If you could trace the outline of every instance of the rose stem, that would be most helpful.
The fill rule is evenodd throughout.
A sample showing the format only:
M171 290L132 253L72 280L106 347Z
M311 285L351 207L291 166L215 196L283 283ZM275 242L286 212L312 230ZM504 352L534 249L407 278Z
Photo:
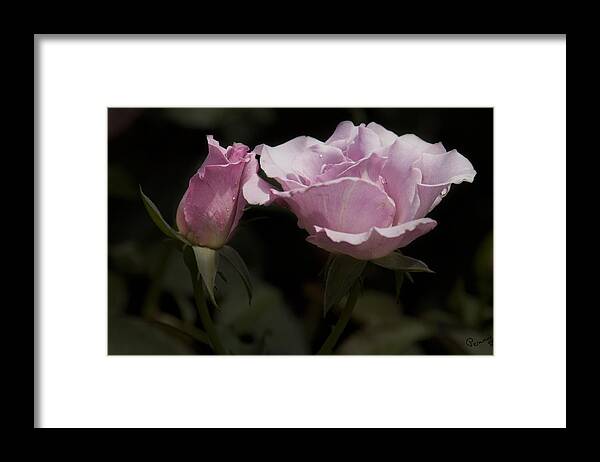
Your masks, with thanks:
M355 282L349 293L346 303L338 320L334 328L327 338L317 354L320 355L327 355L331 354L334 347L338 341L349 321L359 296L360 288L359 284Z
M211 345L216 354L223 355L229 354L221 342L211 318L204 294L202 278L198 277L197 268L195 268L195 271L190 271L192 279L194 292L194 296L202 324L208 336Z

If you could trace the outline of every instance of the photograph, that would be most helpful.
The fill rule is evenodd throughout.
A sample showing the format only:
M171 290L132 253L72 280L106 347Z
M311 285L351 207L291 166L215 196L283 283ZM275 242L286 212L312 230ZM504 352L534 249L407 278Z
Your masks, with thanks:
M207 34L35 35L34 45L34 429L495 429L566 428L566 34L526 35L485 34Z
M108 328L107 355L493 355L494 307L493 215L494 207L494 107L107 107L108 218Z

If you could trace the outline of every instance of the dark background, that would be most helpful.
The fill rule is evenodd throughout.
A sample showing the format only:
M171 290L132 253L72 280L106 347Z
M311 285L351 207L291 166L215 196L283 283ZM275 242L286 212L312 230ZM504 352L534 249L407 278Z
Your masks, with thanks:
M398 304L395 300L393 272L369 264L364 291L351 321L335 352L339 354L491 354L493 277L492 256L493 200L493 112L492 108L322 109L303 108L227 109L130 109L112 108L108 110L108 198L109 354L210 354L210 350L196 338L197 321L188 274L179 253L164 242L162 235L148 218L137 192L138 184L157 205L168 222L174 225L176 208L190 178L203 161L207 152L206 135L211 133L224 147L238 141L252 148L261 143L274 146L303 134L326 141L340 121L351 120L356 124L374 121L399 134L414 133L429 142L441 141L448 150L455 148L472 162L477 172L474 183L455 184L441 204L428 215L438 221L437 227L402 250L405 254L426 262L435 274L414 274L414 284L405 281ZM239 354L311 354L317 350L337 317L335 312L322 319L322 277L320 273L328 254L305 241L306 233L297 227L296 218L282 207L249 207L230 245L237 249L249 266L255 287L254 303L248 308L243 285L229 267L222 268L227 282L219 280L217 297L221 308L214 315L224 341Z

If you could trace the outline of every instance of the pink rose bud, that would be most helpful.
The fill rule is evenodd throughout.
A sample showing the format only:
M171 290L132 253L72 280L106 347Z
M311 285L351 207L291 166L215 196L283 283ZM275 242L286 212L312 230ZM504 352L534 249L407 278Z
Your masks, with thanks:
M256 148L256 154L261 156L260 163L266 174L278 181L284 191L266 189L261 185L260 192L248 197L250 203L266 204L276 200L284 203L298 216L298 224L309 233L308 241L330 252L346 254L358 259L367 260L379 258L407 245L436 226L436 221L425 216L447 195L451 185L465 181L472 182L476 173L471 163L455 150L447 151L441 143L431 144L412 134L400 136L375 123L356 126L350 121L340 123L331 137L325 142L304 135L275 147L261 145Z
M251 194L255 189L260 199L261 189L265 188L257 174L258 164L253 152L249 152L249 147L236 142L225 150L210 134L207 138L208 144L208 154L204 163L195 175L190 179L188 188L179 205L176 218L177 226L180 233L195 245L217 249L225 245L231 237L239 222L247 202L242 192L244 188Z

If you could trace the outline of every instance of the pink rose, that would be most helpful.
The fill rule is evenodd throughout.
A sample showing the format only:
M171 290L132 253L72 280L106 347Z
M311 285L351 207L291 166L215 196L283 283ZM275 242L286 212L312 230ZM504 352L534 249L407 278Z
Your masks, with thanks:
M225 150L210 134L207 138L208 144L208 154L204 163L195 175L190 179L188 188L179 205L177 212L176 220L179 231L185 238L195 245L217 249L222 247L230 238L237 226L247 202L241 192L245 184L258 181L257 171L258 163L253 153L249 152L249 147L236 142Z
M446 195L451 185L465 181L472 182L476 173L471 163L455 150L447 151L441 143L431 144L412 134L399 136L375 123L357 126L346 120L339 124L331 137L325 143L310 137L302 136L275 147L260 145L255 150L265 173L279 182L284 191L271 190L257 176L244 192L249 202L265 204L275 200L284 202L298 217L298 224L310 234L308 241L330 252L347 254L357 259L368 260L383 257L433 229L437 223L426 216Z

